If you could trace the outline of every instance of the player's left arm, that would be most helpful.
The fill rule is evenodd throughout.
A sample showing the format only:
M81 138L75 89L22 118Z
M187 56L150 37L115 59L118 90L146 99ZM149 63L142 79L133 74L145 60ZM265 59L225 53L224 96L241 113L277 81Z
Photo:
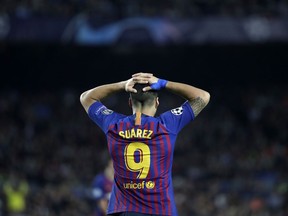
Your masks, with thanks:
M84 92L80 95L80 101L82 105L87 113L90 106L96 101L100 101L109 96L116 93L121 91L132 92L138 92L134 88L134 86L136 82L132 78L125 81L121 81L119 82L101 85L91 89ZM143 83L146 81L137 81L137 83Z
M105 98L109 96L114 93L121 91L125 89L125 83L123 82L116 82L118 83L113 83L102 85L96 87L91 89L84 92L80 95L80 101L82 105L88 114L88 110L91 105L96 101L100 101Z

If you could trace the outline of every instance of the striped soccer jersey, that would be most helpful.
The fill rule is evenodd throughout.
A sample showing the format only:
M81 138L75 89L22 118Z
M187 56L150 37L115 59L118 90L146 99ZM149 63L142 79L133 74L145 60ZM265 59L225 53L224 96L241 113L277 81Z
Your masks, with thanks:
M108 214L131 211L149 214L153 214L177 216L177 211L174 196L172 180L172 167L174 147L177 136L183 127L194 119L194 115L191 106L187 101L180 107L164 112L157 117L153 117L141 114L141 122L138 126L135 122L136 114L127 116L113 111L104 106L100 101L95 101L89 108L88 115L103 131L107 138L108 150L113 160L114 172L114 182L107 212Z

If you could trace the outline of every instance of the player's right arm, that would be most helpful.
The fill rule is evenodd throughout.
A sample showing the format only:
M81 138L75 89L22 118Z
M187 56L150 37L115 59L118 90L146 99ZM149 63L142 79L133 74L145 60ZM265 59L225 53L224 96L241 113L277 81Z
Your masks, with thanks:
M149 73L144 73L140 72L142 73L137 73L133 75L132 76L135 82L144 81L148 81L150 85L150 86L143 89L144 91L148 91L152 89L157 90L163 89L164 88L169 91L173 93L182 97L188 101L194 113L195 117L200 113L209 102L210 98L210 94L206 91L204 90L188 84L160 79L156 77Z
M168 81L166 85L165 89L182 97L188 101L194 113L195 117L202 111L209 102L210 98L210 94L206 91L202 89L198 88L194 86L178 82Z

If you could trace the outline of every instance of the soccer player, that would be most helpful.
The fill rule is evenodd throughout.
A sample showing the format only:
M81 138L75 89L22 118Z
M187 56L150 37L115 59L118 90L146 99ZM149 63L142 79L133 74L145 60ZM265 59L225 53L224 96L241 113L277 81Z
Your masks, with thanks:
M191 122L203 109L208 103L210 99L210 94L206 91L191 85L157 78L153 74L140 72L132 75L132 78L124 81L101 85L86 91L81 94L80 99L81 103L91 119L94 122L102 129L107 138L108 149L113 161L114 173L114 182L107 211L107 215L120 216L177 216L177 211L174 196L172 180L172 167L173 155L176 139L178 134L184 126ZM104 105L101 101L111 95L123 91L130 93L129 104L132 108L133 114L128 116L111 110ZM181 97L185 100L181 106L165 112L156 117L156 113L159 103L157 91L164 89Z
M113 183L114 175L113 163L111 159L110 159L106 165L103 171L99 173L97 173L92 182L92 196L95 201L96 201L96 205L94 211L93 216L105 216L107 210L108 204L110 197Z

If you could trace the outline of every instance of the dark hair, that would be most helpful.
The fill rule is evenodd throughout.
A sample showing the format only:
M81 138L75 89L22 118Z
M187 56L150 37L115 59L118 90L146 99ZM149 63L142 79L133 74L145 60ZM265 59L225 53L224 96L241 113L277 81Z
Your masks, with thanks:
M144 84L138 84L138 83L134 85L134 87L137 91L137 93L130 93L131 98L133 103L135 102L139 102L147 104L152 103L154 100L158 95L158 91L154 90L150 90L145 92L143 92L143 88L150 85Z

